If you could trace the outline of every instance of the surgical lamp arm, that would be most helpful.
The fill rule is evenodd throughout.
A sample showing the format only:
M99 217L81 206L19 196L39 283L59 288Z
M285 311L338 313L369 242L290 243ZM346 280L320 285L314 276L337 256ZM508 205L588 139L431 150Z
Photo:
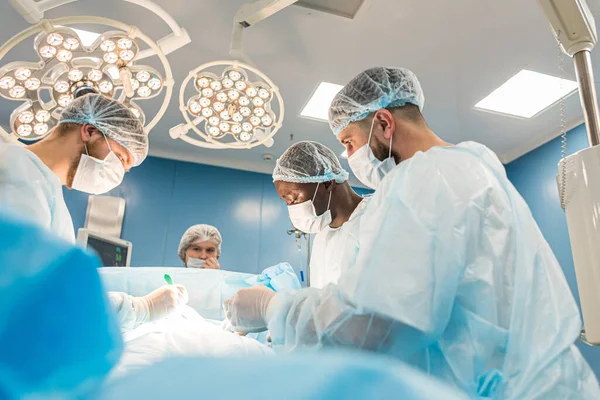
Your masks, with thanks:
M161 7L150 0L123 0L147 9L161 18L171 29L172 33L158 40L157 43L162 52L166 55L178 49L191 42L191 40L186 30L178 25L174 18ZM156 54L152 49L146 49L139 52L136 60L147 58Z
M299 0L260 0L242 5L236 13L234 18L231 43L230 48L230 55L235 58L245 62L250 65L254 64L245 55L243 51L243 33L246 28L250 27L298 1Z
M56 7L72 2L77 0L43 0L39 1L31 0L8 0L11 4L23 17L29 24L38 24L44 17L44 12Z
M171 29L172 33L156 41L158 46L165 56L191 42L191 40L186 30L178 25L175 19L161 7L150 0L123 0L139 6L145 8L160 17ZM53 8L78 0L42 0L37 2L34 0L9 0L13 6L23 17L28 22L32 24L38 24L44 17L44 12ZM158 54L151 48L142 50L138 54L135 60L140 60Z

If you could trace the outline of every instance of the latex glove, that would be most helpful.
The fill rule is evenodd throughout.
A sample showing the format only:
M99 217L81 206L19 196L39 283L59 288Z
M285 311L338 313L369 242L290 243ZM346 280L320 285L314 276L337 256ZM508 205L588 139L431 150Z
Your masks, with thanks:
M260 332L267 329L267 314L269 305L272 299L277 294L273 291L263 286L257 286L239 290L235 295L224 301L226 316L231 322L236 332Z
M217 259L215 258L209 258L207 259L206 259L203 266L201 267L204 269L214 269L218 270L220 269L220 265Z
M187 304L189 299L187 291L185 287L181 285L165 285L142 297L148 308L149 320L153 321L165 318L179 306Z
M235 333L240 336L245 336L249 333L247 332L236 332L233 327L233 326L229 320L227 319L225 319L221 324L221 329L233 333Z

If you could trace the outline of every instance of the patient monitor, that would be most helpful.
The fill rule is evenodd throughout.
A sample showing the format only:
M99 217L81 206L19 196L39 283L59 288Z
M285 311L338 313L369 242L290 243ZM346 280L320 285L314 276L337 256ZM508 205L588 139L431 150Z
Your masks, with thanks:
M92 250L97 253L101 260L104 267L129 267L131 258L132 248L132 243L118 238L97 233L85 228L78 229L77 242L84 247Z

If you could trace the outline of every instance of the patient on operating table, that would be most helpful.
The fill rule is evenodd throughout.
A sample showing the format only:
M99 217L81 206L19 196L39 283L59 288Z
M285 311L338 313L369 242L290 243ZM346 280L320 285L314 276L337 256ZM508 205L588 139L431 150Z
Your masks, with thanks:
M223 300L229 298L240 289L260 285L275 291L299 290L301 285L293 268L286 262L265 269L259 275L219 270L171 268L164 269L148 267L115 269L110 267L99 269L106 290L120 292L127 291L132 294L145 296L135 297L124 293L112 299L116 309L125 316L130 312L134 316L120 319L130 322L123 326L124 353L114 374L119 375L147 366L166 358L181 355L219 356L228 355L273 354L272 350L267 345L267 332L255 333L244 336L235 333L225 317ZM165 275L169 275L168 283L176 282L185 284L161 286ZM152 310L160 310L154 319L150 314ZM136 315L139 308L146 317ZM127 307L121 307L124 302Z
M164 359L176 356L218 356L233 355L270 354L272 350L254 339L242 336L228 330L221 321L214 321L203 318L197 311L186 305L188 297L186 289L180 285L168 285L158 289L146 296L140 297L129 296L118 299L127 302L132 302L136 308L140 306L144 310L141 314L149 315L152 307L156 304L158 312L163 317L152 320L148 319L146 323L141 323L129 330L123 329L123 338L125 345L125 349L118 366L112 371L113 377L121 376L136 370L156 363ZM173 299L179 303L176 307L169 309L165 308L166 303L172 304Z

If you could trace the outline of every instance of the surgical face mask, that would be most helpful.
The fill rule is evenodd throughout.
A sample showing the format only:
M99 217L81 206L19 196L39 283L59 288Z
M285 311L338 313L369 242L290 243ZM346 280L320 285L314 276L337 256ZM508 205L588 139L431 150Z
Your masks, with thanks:
M188 256L188 260L186 264L186 267L189 268L203 268L203 266L205 262L205 260L191 257Z
M393 134L390 140L389 157L382 161L376 158L371 149L370 142L375 121L375 116L371 126L368 142L348 158L349 165L356 177L364 184L372 189L376 189L383 178L388 173L397 165L391 154Z
M106 193L116 187L122 182L125 172L123 164L115 153L110 149L110 145L105 137L110 151L106 158L102 160L89 156L86 144L86 154L82 154L72 184L72 188L79 191L95 195Z
M315 207L313 203L317 193L319 185L318 183L313 199L299 204L288 206L288 212L292 223L295 228L306 233L318 233L332 222L331 212L329 208L331 199L332 191L330 194L327 209L322 215L316 215Z

